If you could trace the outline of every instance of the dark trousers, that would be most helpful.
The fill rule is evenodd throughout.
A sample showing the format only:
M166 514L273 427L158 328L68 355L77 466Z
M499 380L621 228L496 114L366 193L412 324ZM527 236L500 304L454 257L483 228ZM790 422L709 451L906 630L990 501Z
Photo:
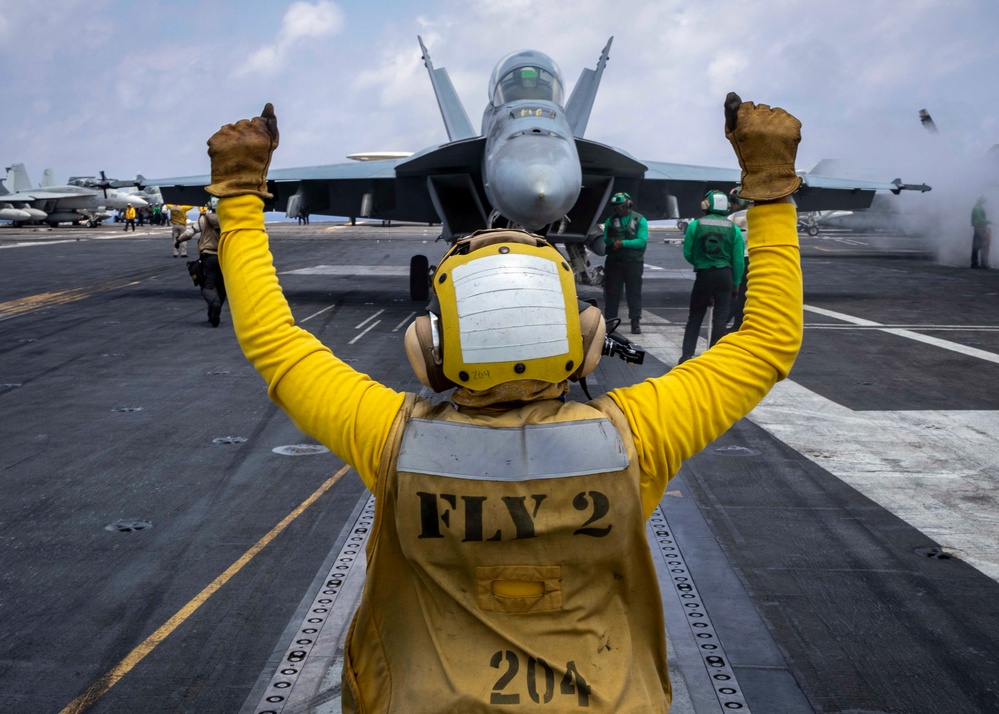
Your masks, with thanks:
M985 268L989 267L989 242L987 239L985 230L975 229L973 237L971 260L971 268Z
M733 280L731 268L710 268L697 271L695 281L690 298L690 308L682 345L682 358L689 358L694 356L700 329L709 305L714 301L714 311L712 321L710 347L724 334L732 299Z
M135 219L126 219L126 224L124 230L128 231L130 226L133 233L135 230Z
M604 265L604 300L605 304L604 315L605 319L617 318L622 290L626 292L629 319L634 325L641 319L642 305L641 296L644 261L617 261L609 258Z
M223 276L217 254L205 253L200 256L204 272L204 282L201 288L202 296L208 305L210 314L214 307L216 316L221 310L222 306L226 299L226 294Z

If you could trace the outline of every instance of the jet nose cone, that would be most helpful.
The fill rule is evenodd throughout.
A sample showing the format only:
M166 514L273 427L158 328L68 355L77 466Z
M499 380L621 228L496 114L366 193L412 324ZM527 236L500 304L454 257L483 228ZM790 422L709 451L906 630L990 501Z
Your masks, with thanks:
M145 208L149 205L147 201L139 197L135 196L130 196L127 200L133 207L138 208Z
M535 230L560 219L572 208L578 197L581 185L581 170L574 143L556 136L544 135L521 135L508 139L490 158L486 172L494 206L502 215L529 230Z

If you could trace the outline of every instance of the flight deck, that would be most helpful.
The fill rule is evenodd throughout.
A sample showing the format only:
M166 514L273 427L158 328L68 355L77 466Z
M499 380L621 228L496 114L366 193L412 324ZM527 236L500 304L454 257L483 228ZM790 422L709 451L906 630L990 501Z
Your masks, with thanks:
M171 258L170 228L142 227L134 234L109 226L0 230L0 466L6 498L0 500L0 677L0 710L16 712L338 712L343 639L364 583L364 548L373 517L373 500L352 469L300 432L273 403L236 344L227 307L215 329L181 259ZM801 238L805 291L805 341L793 372L747 417L682 467L647 526L666 618L675 713L999 712L999 272L936 263L933 245L895 235L830 232ZM434 263L445 249L437 226L349 224L268 223L277 269L296 319L351 365L397 390L421 391L403 354L402 335L421 305L408 299L410 255L423 253ZM692 278L673 230L653 229L646 258L641 366L605 358L587 384L592 396L668 371L678 359ZM580 296L601 299L599 288L582 286Z

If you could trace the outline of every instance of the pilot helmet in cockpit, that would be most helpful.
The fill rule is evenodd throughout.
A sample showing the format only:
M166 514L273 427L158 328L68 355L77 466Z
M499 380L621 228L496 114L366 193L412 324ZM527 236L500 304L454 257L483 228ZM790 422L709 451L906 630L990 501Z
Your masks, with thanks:
M522 86L526 88L537 88L539 73L535 67L524 67L519 72L520 81Z

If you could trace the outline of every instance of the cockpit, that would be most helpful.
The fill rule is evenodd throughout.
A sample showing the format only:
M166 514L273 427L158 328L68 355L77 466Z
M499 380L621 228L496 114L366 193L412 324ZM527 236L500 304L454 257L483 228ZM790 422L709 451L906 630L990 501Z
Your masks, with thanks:
M523 100L550 101L562 107L564 96L562 73L548 56L538 51L528 50L513 53L507 56L498 63L490 80L490 100L493 106L497 107L512 101Z

